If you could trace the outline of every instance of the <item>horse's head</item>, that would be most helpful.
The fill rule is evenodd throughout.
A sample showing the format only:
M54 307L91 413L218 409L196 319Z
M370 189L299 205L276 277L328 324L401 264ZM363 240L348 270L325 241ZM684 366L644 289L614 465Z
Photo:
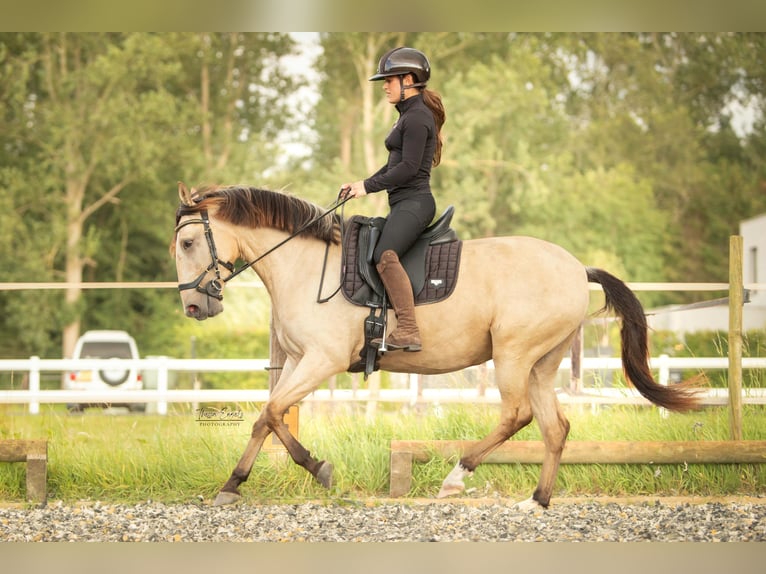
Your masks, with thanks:
M221 267L231 273L234 268L232 263L239 254L237 241L228 226L215 220L215 204L196 194L194 189L188 190L184 184L179 182L179 195L181 202L177 212L174 242L171 246L171 251L175 256L179 290L186 316L201 320L214 316L223 311L222 299L225 280L221 275Z

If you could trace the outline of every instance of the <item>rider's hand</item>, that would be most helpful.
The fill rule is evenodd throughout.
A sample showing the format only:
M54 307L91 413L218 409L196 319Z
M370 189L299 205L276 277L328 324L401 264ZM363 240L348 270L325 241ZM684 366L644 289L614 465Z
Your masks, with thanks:
M356 198L361 197L367 194L362 180L351 183L345 183L341 185L341 190L340 194L342 199L351 198Z

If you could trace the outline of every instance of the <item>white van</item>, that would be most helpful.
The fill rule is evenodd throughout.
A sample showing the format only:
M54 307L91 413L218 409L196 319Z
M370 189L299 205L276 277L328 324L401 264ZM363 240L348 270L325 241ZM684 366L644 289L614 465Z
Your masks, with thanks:
M73 359L140 359L135 339L125 331L111 330L86 331L77 341L73 353ZM101 391L113 389L126 390L141 390L143 386L142 376L137 368L125 368L116 364L115 367L96 370L86 369L70 372L64 377L63 386L64 390L97 390ZM79 411L88 406L125 406L132 410L141 411L145 410L145 403L138 404L112 403L106 404L67 404L70 411Z

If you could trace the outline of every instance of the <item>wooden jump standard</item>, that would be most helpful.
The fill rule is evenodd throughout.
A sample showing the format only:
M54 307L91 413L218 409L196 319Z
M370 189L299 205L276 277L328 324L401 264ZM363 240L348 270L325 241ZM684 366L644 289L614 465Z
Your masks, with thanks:
M561 462L571 464L661 464L742 463L766 463L766 441L701 441L697 442L649 441L636 442L624 441L575 441L566 443ZM440 441L392 440L390 459L390 496L397 497L407 494L411 487L413 462L425 462L434 456L440 456L445 458L458 457L463 453L466 447L476 441ZM515 463L542 464L545 447L541 441L508 441L491 453L483 463Z
M0 443L0 462L26 462L26 494L29 501L45 504L47 497L47 440L22 440L2 439Z

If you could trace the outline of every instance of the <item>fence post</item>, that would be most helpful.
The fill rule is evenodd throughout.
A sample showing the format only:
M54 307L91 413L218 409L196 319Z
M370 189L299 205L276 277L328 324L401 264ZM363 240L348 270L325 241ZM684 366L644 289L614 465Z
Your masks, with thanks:
M418 375L414 373L410 373L408 376L409 388L409 406L414 408L417 404L419 399L419 379Z
M731 236L729 255L730 259L729 276L729 314L728 357L729 361L728 375L730 418L730 432L732 440L742 440L742 320L744 292L742 264L743 250L743 236Z
M31 356L30 359L29 384L29 390L30 394L39 394L40 388L40 379L39 356ZM39 402L37 401L30 400L29 405L29 410L30 414L39 414L40 406Z
M277 337L277 320L272 309L270 320L269 363L268 371L269 391L271 394L279 381L287 356L280 344ZM286 456L286 449L275 433L271 433L268 439L264 444L264 448L269 451L271 456L280 458ZM289 429L297 439L299 430L297 425L298 421L297 410L295 410L295 428Z
M282 369L287 358L286 354L279 343L276 335L277 321L272 312L270 319L269 365L268 377L269 389L271 393L279 380L282 373Z
M570 357L571 364L570 379L570 387L569 389L571 394L578 394L582 392L582 359L584 351L583 340L583 336L584 324L580 324L571 346Z
M666 386L669 384L670 380L669 355L665 354L661 354L658 361L659 365L658 381L660 385ZM669 418L669 411L661 406L659 411L662 418Z
M168 357L162 356L158 365L157 372L157 392L161 395L166 395L168 388ZM157 401L157 414L162 415L167 415L167 400Z

